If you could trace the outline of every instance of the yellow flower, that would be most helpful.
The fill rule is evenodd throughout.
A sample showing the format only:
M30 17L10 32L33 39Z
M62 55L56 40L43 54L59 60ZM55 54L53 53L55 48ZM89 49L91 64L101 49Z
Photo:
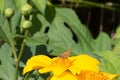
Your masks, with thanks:
M66 51L68 52L65 52L65 54L61 55L58 57L52 58L52 59L44 55L40 55L34 56L27 61L26 66L25 66L23 71L23 75L28 72L33 70L38 69L39 72L42 73L52 72L54 74L52 75L58 76L63 73L63 72L68 71L72 72L74 74L78 74L82 71L80 70L88 70L96 72L100 71L99 70L99 69L97 65L101 63L100 62L90 56L89 56L85 54L80 55L72 57L68 57L68 54L70 54L70 51Z
M96 72L83 70L82 72L81 70L81 73L77 75L78 80L113 80L113 78L114 78L118 75L116 74L111 74L103 72Z
M23 70L23 75L28 72L33 70L38 69L39 72L42 73L53 72L54 75L59 75L65 71L69 69L70 65L71 66L74 59L70 60L71 59L67 59L69 58L64 56L66 55L63 56L62 54L61 57L57 57L53 58L52 59L44 55L37 55L39 56L34 56L27 61L26 65ZM68 53L71 51L68 51L64 53Z
M111 74L102 72L98 72L88 71L83 70L82 72L81 70L81 73L77 75L73 75L72 73L68 72L67 71L63 73L59 76L51 76L46 79L49 80L112 80L118 75L114 74Z

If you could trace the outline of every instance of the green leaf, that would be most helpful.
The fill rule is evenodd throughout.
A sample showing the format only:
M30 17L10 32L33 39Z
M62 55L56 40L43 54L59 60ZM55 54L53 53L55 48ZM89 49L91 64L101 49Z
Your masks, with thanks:
M3 28L4 26L1 27L0 25L0 38L4 40L4 41L9 43L9 41L5 33ZM0 18L1 23L2 21L1 16Z
M2 28L0 26L0 38L6 42L9 43L9 41Z
M73 9L63 8L58 8L56 9L56 13L58 13L58 17L59 15L62 19L64 23L68 24L68 25L73 31L77 36L80 41L81 39L85 38L85 42L87 39L87 41L91 41L93 39L91 34L86 26L81 23L78 17L75 12L76 11L71 10Z
M105 59L101 59L102 66L100 68L101 71L107 72L113 74L117 74L117 70L114 64L108 60L104 58Z
M57 16L54 20L52 26L51 25L50 29L48 33L49 39L49 47L53 47L54 53L52 54L57 55L57 52L59 55L60 52L58 51L62 51L60 50L64 51L68 49L71 49L72 46L76 44L75 43L72 38L73 36L70 30L71 29L69 29L66 27L65 26L63 23L63 22L60 16Z
M26 43L30 45L37 45L46 44L46 42L48 39L49 38L45 35L41 34L39 33L40 32L36 33L33 37L29 38L26 39Z
M119 39L120 37L120 26L119 24L114 35L114 39Z
M4 20L4 25L3 23L0 27L0 38L4 40L3 41L7 42L9 45L11 41L11 37L12 35L10 31L9 24L7 20ZM0 16L0 21L3 20L3 18L2 20Z
M93 45L95 50L96 51L103 51L110 50L111 46L111 40L109 36L105 33L101 32L98 37L93 44L95 45Z
M46 29L47 27L48 29L49 24L45 18L44 16L39 13L35 14L33 14L32 22L33 26L33 27L30 28L30 32L33 36L36 32L41 32L39 33L44 34Z
M16 34L17 31L18 33L18 29L20 28L18 28L20 24L21 14L20 12L16 12L12 18L10 22L11 24L12 30L12 34Z
M0 26L3 26L5 20L3 15L2 14L1 12L0 15Z
M1 63L0 66L0 78L4 80L14 80L15 70L14 65L15 63L13 58L12 57L12 53L11 48L8 44L4 44L4 46L3 44L0 50L0 59Z
M0 0L0 12L3 13L4 9L4 0Z
M7 8L11 8L15 10L16 10L15 0L14 2L14 0L5 0L4 8L6 9Z
M21 11L21 9L26 3L27 5L27 0L14 0L17 7L17 10L20 11Z
M57 8L55 9L56 11L55 17L52 22L52 23L48 32L49 39L49 43L48 47L49 51L51 49L53 49L53 53L50 54L53 55L57 55L66 50L71 49L73 54L75 55L81 53L91 51L95 50L94 49L90 43L91 41L92 43L93 39L89 31L85 25L81 24L81 23L75 13L72 9L62 8ZM76 42L73 38L73 36L76 36L77 40Z
M44 14L45 12L46 4L47 0L32 0L32 1L38 9L38 10Z
M113 53L116 54L120 54L120 25L119 25L116 30L116 32L114 36L113 37L113 41L112 39L113 43L113 47L114 45L113 49Z
M108 51L100 52L96 52L101 58L102 56L101 63L102 61L101 69L104 71L106 71L110 73L114 73L115 74L120 73L120 68L119 70L120 63L119 58L120 60L120 56L115 54L111 51L110 50Z

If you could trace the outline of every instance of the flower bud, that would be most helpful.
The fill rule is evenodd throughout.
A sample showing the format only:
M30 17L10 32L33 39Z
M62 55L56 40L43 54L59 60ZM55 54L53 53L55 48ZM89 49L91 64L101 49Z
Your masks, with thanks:
M4 15L5 17L9 18L13 16L14 12L12 8L7 8L6 10L5 8Z
M29 29L32 25L31 21L27 20L23 22L22 27L24 29Z
M28 4L27 4L23 6L22 9L22 14L26 16L31 14L33 10L32 6Z

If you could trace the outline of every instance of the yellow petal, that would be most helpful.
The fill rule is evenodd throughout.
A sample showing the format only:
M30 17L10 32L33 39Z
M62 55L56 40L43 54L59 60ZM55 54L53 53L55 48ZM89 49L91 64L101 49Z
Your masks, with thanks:
M67 58L55 57L56 58L52 58L51 63L51 65L50 65L52 69L53 74L56 76L60 75L62 73L66 70L68 70L68 68L72 65L72 61Z
M36 66L32 65L28 64L30 65L26 65L23 70L23 75L28 72L33 70L41 68L38 66L40 65L34 65ZM32 62L33 64L37 64L38 63Z
M69 70L75 75L77 74L75 73L80 73L82 71L79 69L80 68L74 65L70 67L69 66Z
M100 62L96 59L90 56L85 54L80 54L82 55L78 55L77 58L76 63L87 63L90 64L88 63L93 64L100 64Z
M77 80L76 76L75 76L69 72L67 72L67 71L63 73L59 76L54 76L48 79L49 80Z
M86 64L88 65L85 64L84 66L83 64L79 66L74 65L76 66L72 66L68 69L74 74L78 74L83 70L88 70L96 72L99 72L99 67L96 65Z
M113 78L114 78L118 75L114 74L112 74L101 72L96 72L90 71L86 70L88 71L83 70L83 72L82 70L80 74L76 75L78 79L79 80L113 80Z
M53 67L52 73L53 71L53 75L58 76L64 72L66 69L67 71L67 69L60 67L55 67L54 69Z
M47 56L43 55L36 55L38 56L34 56L30 58L27 62L27 66L28 64L32 64L32 62L35 62L38 63L36 62L43 63L38 65L44 66L49 65L51 60L52 59Z
M119 74L111 74L103 72L104 75L110 78L108 79L111 80L119 76L117 75Z
M77 74L75 73L79 74L81 71L82 70L88 70L96 72L100 71L99 70L98 64L100 64L100 62L94 58L91 57L91 56L84 54L80 55L79 55L75 57L76 56L68 58L71 60L73 60L73 64L72 65L69 69L73 74Z
M49 65L50 65L51 58L48 57L44 55L39 55L31 57L27 62L26 65L23 70L23 75L28 72L33 70L45 67Z
M52 70L52 68L50 67L46 67L39 69L39 73L45 73L53 71Z

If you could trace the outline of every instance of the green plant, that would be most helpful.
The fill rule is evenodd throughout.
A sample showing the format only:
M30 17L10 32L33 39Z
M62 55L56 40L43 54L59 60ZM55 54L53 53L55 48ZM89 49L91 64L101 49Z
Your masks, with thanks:
M61 54L63 52L69 49L73 50L72 51L71 56L73 55L77 55L82 53L86 53L91 55L99 59L103 63L103 67L101 67L101 70L116 74L120 73L119 65L120 67L119 55L118 57L119 53L118 51L120 50L118 47L117 51L111 50L112 45L117 46L119 45L117 44L113 44L112 41L114 42L117 40L112 40L106 33L102 32L101 32L97 38L98 39L94 39L88 29L85 25L81 23L75 12L72 9L68 8L60 8L55 6L51 4L45 0L28 0L30 1L24 0L1 0L1 3L5 4L4 5L0 5L0 37L3 41L3 43L0 49L0 79L3 80L20 80L24 79L25 80L27 76L31 79L44 80L49 74L44 75L40 74L39 74L35 71L25 76L22 75L22 70L25 65L25 63L31 56L41 54L52 56L57 56ZM26 4L30 4L33 8L33 9L29 14L29 11L27 15L21 12L21 8ZM12 17L7 18L2 14L4 13L4 9L8 9L6 8L12 8L14 12L14 16L13 14ZM27 29L26 28L26 23L24 29L22 24L26 21L27 20L31 21L29 26L27 26L31 28ZM76 36L76 40L73 39L74 36ZM117 60L117 64L113 64L116 62ZM119 42L119 39L116 41Z

